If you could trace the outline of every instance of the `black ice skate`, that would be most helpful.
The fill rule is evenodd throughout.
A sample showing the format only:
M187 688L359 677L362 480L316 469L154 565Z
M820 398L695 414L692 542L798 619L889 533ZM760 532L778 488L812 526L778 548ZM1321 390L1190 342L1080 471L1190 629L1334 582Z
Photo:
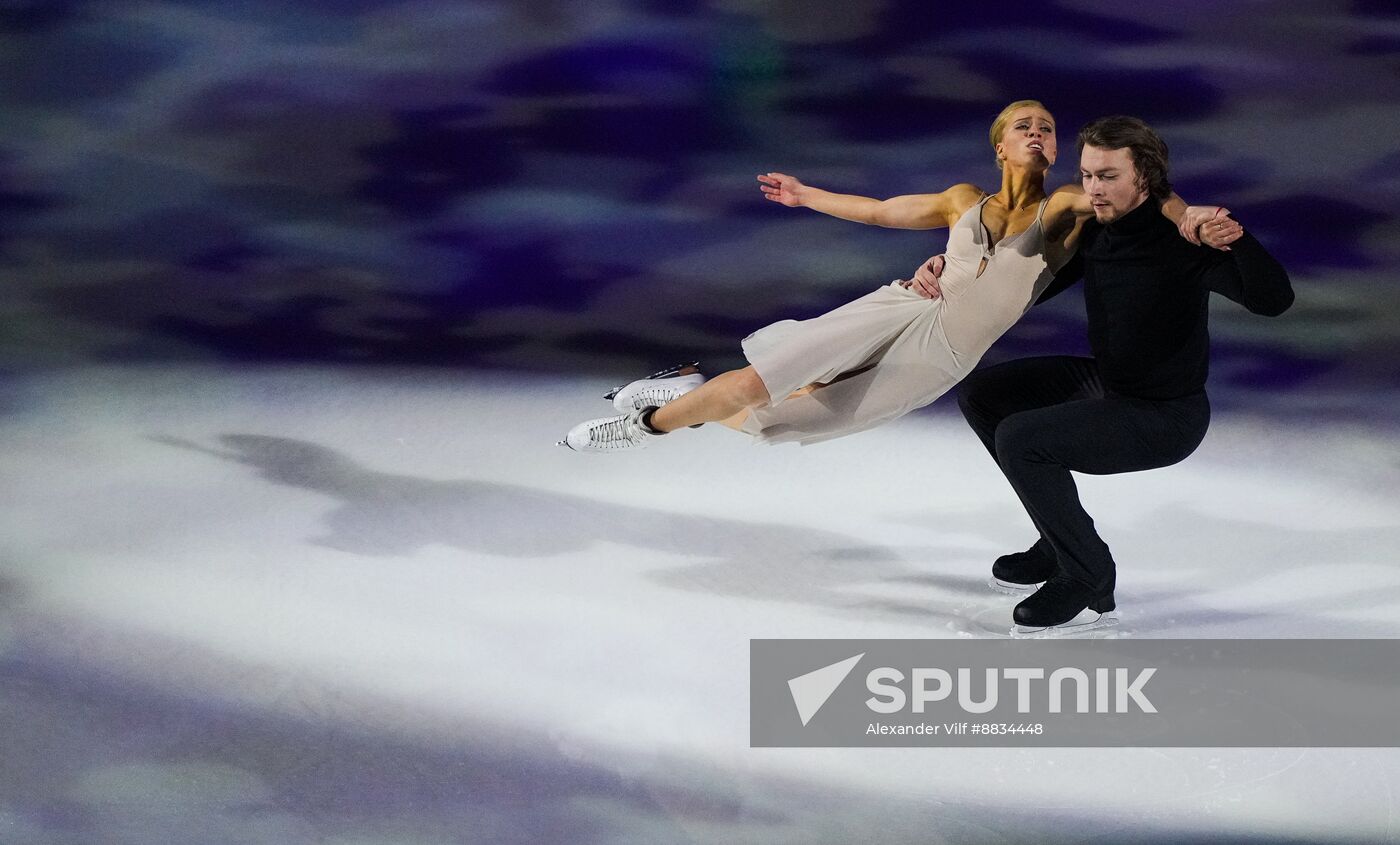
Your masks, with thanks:
M1015 625L1012 635L1027 636L1051 636L1076 633L1108 626L1117 623L1112 580L1106 589L1101 590L1062 574L1056 574L1047 580L1042 587L1015 607L1013 614Z
M1047 541L1042 538L1026 551L1001 556L994 562L989 586L996 591L1011 594L1024 594L1034 590L1058 572L1058 566L1052 550Z

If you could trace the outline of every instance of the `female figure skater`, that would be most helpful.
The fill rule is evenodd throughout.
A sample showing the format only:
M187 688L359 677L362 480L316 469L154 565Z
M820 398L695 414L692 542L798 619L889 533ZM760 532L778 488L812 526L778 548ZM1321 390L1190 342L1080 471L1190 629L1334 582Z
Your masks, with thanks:
M766 198L790 206L803 206L844 219L895 228L920 229L950 227L939 299L928 298L923 267L914 280L893 282L817 318L781 321L757 331L741 343L750 366L706 380L691 366L627 384L613 395L615 407L626 413L580 423L559 443L577 451L609 452L644 446L649 438L716 420L770 443L790 441L808 444L868 429L932 402L969 373L989 347L1028 310L1075 251L1081 226L1094 212L1079 186L1066 185L1047 197L1043 181L1057 154L1055 119L1038 100L1021 100L1006 106L991 125L989 136L1002 176L1000 191L991 195L966 182L936 194L899 196L884 201L820 191L778 172L757 177ZM1174 194L1162 212L1176 223L1187 206Z

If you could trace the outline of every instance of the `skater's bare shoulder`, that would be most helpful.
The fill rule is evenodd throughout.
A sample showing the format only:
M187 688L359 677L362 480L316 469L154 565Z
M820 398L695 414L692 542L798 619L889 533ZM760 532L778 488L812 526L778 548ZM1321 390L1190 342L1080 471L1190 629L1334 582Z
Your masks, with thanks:
M1047 219L1073 216L1084 219L1093 216L1092 202L1079 183L1070 183L1061 186L1053 192L1047 205L1045 215Z

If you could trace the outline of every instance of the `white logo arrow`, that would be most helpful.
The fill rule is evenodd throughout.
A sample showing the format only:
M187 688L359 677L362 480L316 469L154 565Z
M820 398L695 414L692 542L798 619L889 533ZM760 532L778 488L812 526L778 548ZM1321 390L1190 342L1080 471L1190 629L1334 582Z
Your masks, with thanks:
M789 680L788 685L802 723L804 727L825 703L864 655L863 653L813 671Z

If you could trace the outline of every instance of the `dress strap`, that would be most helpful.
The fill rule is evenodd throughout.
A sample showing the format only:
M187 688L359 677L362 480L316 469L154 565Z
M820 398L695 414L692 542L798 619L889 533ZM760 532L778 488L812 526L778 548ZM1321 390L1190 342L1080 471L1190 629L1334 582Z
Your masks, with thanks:
M959 221L960 225L964 219L971 218L973 242L981 248L984 256L989 255L988 250L989 236L982 218L983 207L992 198L993 194L987 193L975 204L970 208Z

